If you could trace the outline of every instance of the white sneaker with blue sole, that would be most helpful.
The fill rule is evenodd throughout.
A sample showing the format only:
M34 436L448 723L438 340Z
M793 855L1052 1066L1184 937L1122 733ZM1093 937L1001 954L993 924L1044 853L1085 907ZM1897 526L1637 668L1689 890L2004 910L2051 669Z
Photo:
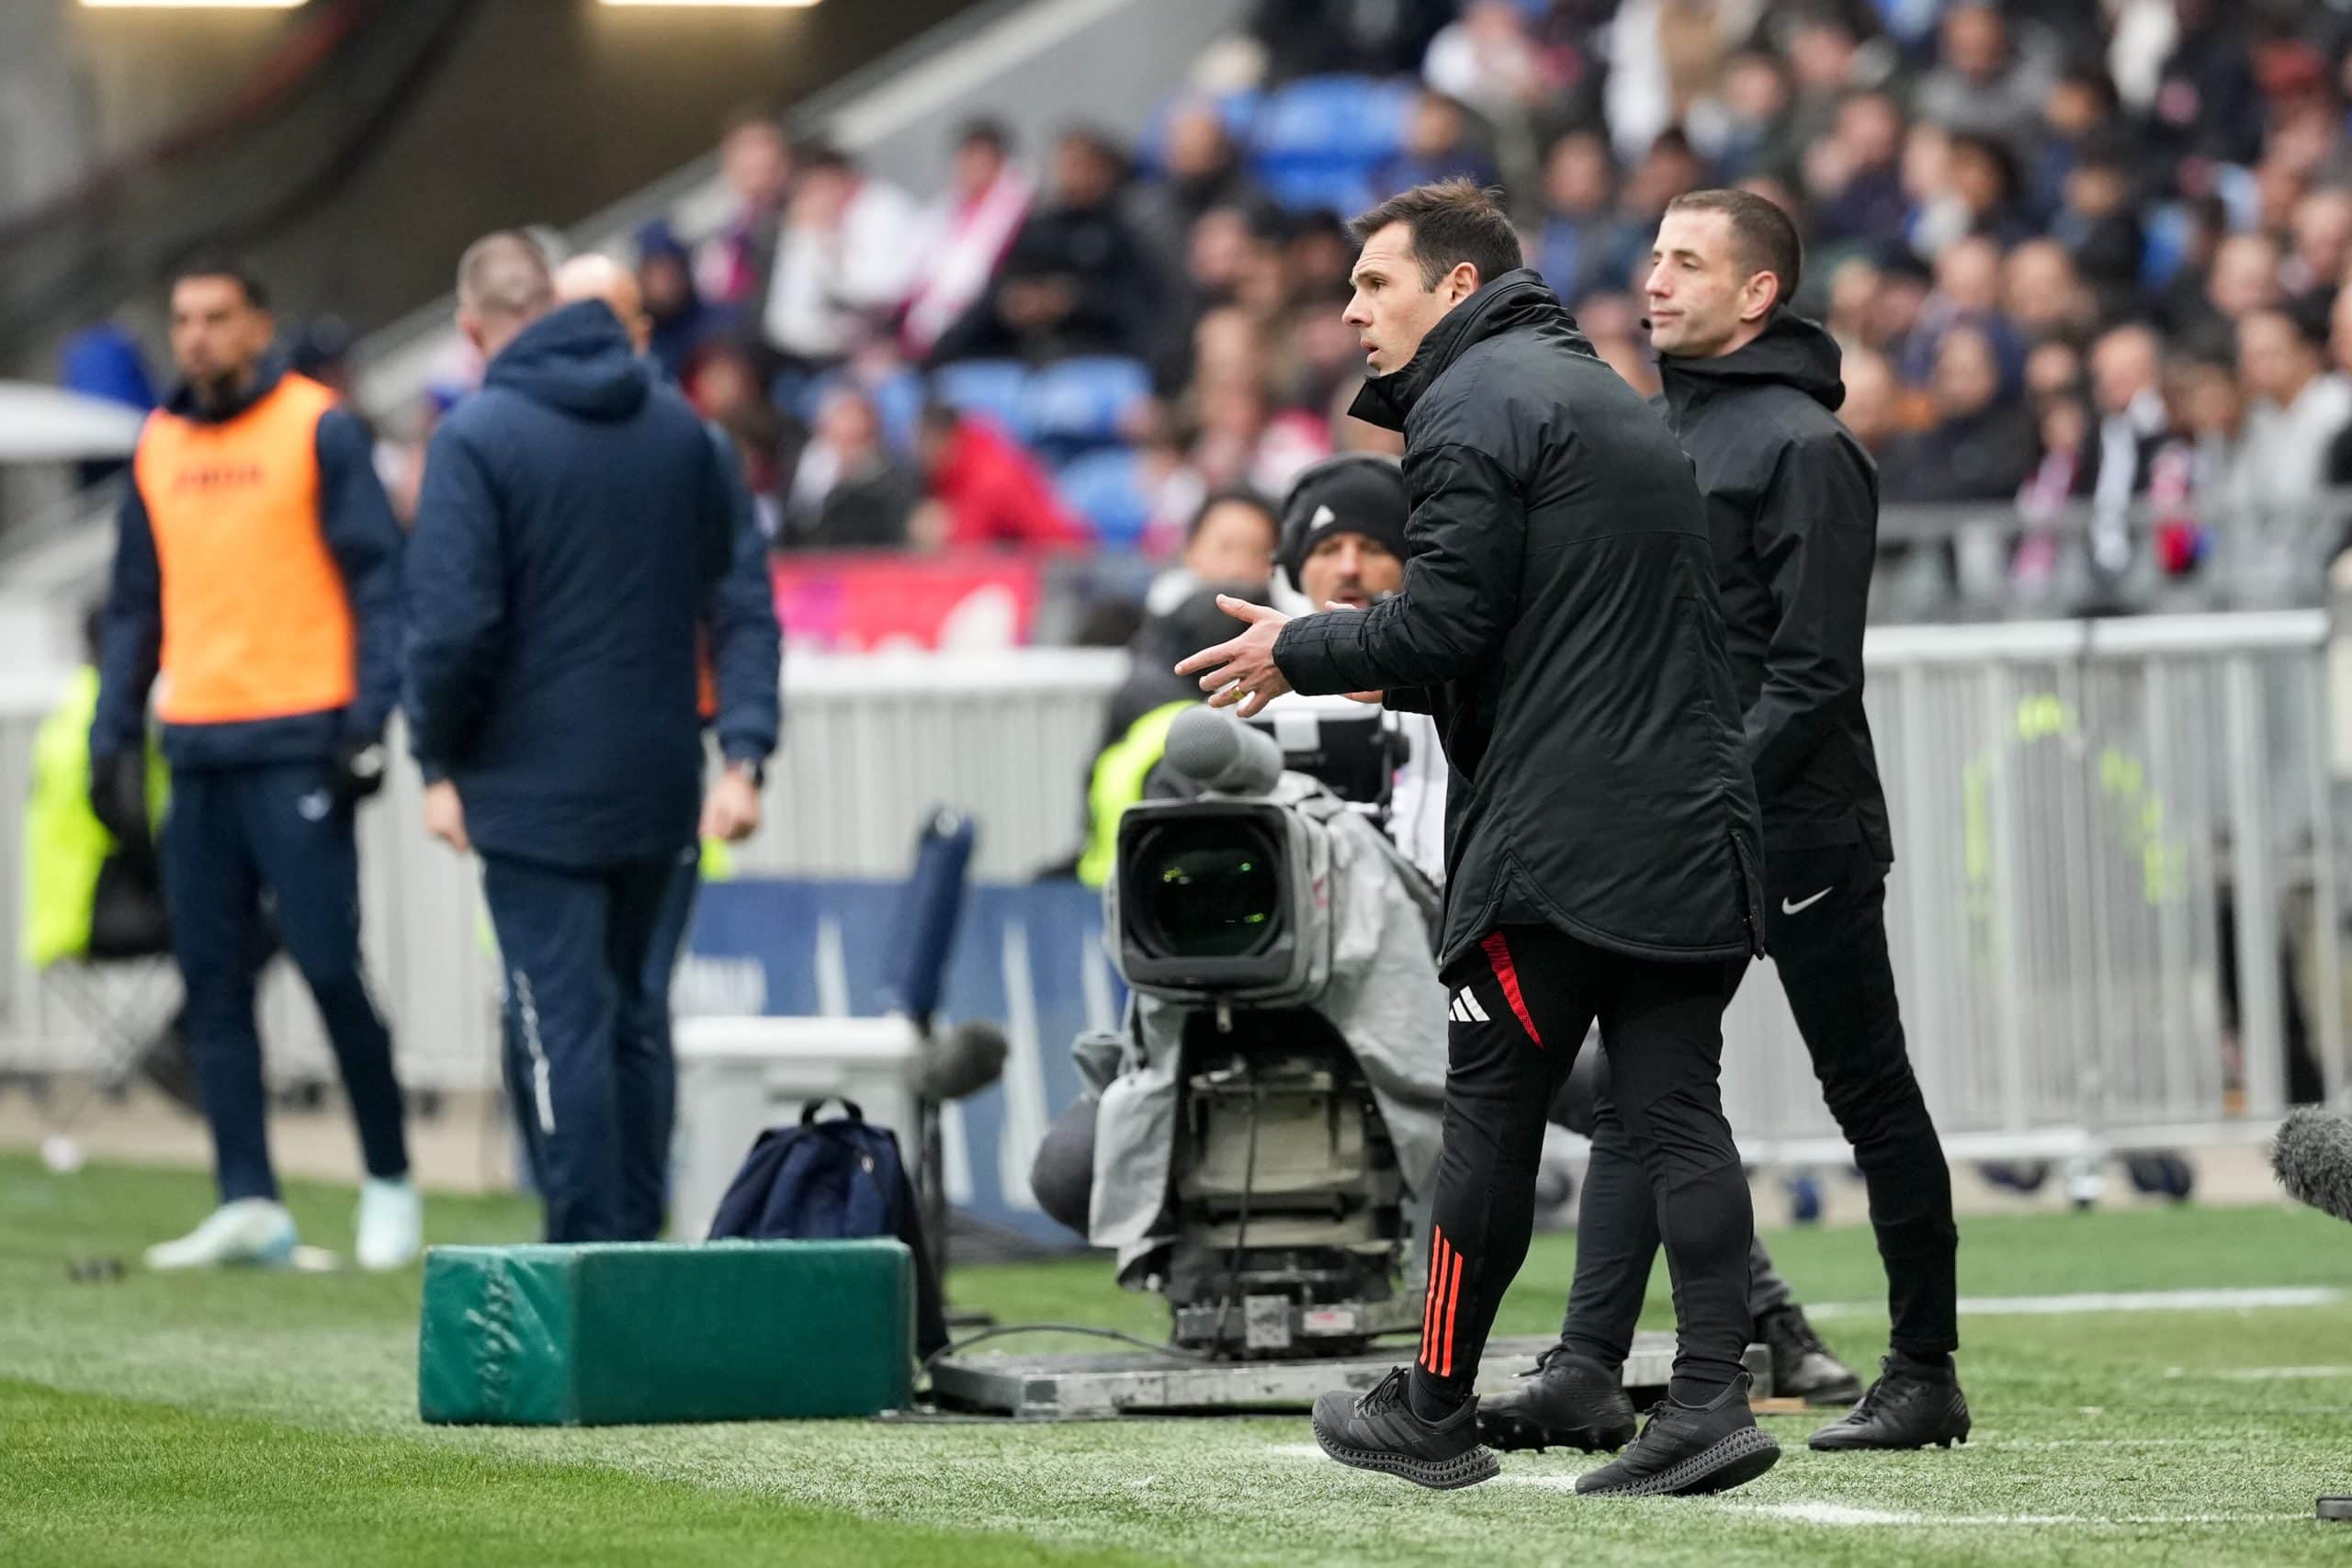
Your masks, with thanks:
M144 1256L149 1269L168 1271L235 1265L281 1267L289 1262L298 1240L295 1224L284 1204L272 1199L252 1198L225 1202L186 1236L149 1247Z
M357 1214L356 1257L360 1267L373 1271L401 1269L418 1258L422 1243L422 1198L411 1177L387 1179L368 1179L362 1185Z

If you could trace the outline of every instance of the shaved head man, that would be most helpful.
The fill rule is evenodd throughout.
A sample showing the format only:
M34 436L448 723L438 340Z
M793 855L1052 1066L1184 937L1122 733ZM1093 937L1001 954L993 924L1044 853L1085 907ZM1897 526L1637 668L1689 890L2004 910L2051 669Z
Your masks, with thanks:
M634 272L600 253L583 253L564 262L553 274L553 286L557 302L566 304L593 299L605 303L619 321L639 355L648 351L652 325L644 307L642 292Z
M458 270L458 327L488 360L493 358L526 328L553 309L557 300L548 258L537 244L520 231L501 231L480 239L464 253Z

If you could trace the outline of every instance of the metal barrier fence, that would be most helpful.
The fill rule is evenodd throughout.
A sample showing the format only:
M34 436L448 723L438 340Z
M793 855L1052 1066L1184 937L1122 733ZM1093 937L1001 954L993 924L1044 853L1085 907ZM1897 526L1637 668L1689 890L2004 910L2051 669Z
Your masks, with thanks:
M1880 628L1868 642L1871 708L1901 862L1890 886L1890 936L1916 1062L1956 1156L2262 1135L2284 1101L2289 1038L2305 1034L2331 1086L2346 1081L2340 874L2334 821L2325 615L2296 612L1957 627ZM745 875L888 877L901 873L923 813L944 802L980 821L979 877L1019 881L1077 845L1084 770L1099 740L1102 702L1125 671L1121 654L1042 650L983 656L793 660L787 674L786 748L768 786L769 825L739 861ZM413 1085L469 1089L493 1080L495 977L470 870L420 835L415 776L402 767L362 829L369 957ZM1745 984L1728 1020L1725 1096L1746 1149L1758 1161L1844 1157L1770 975L1758 972ZM95 1036L56 981L30 974L17 957L20 908L0 898L0 1069L88 1065ZM0 682L0 874L22 884L18 819L32 730L54 682ZM266 1026L277 1075L323 1076L328 1062L301 988L281 974L269 986ZM2234 962L2224 962L2224 919L2234 931Z

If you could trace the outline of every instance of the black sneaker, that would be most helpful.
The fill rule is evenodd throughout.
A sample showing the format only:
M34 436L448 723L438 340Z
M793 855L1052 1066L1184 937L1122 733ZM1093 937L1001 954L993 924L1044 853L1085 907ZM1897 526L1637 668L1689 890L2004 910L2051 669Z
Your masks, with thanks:
M1478 1424L1481 1436L1492 1447L1506 1450L1566 1447L1588 1452L1620 1450L1635 1436L1636 1416L1619 1376L1596 1358L1556 1344L1544 1352L1533 1368L1512 1388L1480 1401Z
M1864 1390L1858 1374L1836 1358L1811 1327L1801 1307L1792 1303L1758 1319L1757 1332L1770 1352L1773 1395L1801 1399L1809 1404L1824 1406L1851 1406Z
M1916 1450L1930 1446L1946 1447L1965 1442L1972 1427L1967 1404L1953 1373L1937 1374L1896 1367L1892 1357L1883 1363L1883 1375L1845 1416L1813 1433L1808 1445L1818 1451Z
M1338 1390L1319 1396L1313 1409L1312 1425L1318 1443L1330 1458L1351 1467L1394 1474L1425 1487L1449 1489L1469 1486L1496 1476L1499 1467L1492 1453L1478 1442L1477 1399L1472 1398L1441 1422L1422 1420L1410 1407L1410 1369L1400 1365L1361 1398Z
M1692 1407L1664 1399L1655 1406L1640 1435L1617 1461L1577 1477L1575 1489L1582 1495L1690 1495L1724 1492L1762 1475L1774 1465L1781 1452L1775 1438L1757 1427L1747 1403L1749 1382L1744 1373L1705 1407Z

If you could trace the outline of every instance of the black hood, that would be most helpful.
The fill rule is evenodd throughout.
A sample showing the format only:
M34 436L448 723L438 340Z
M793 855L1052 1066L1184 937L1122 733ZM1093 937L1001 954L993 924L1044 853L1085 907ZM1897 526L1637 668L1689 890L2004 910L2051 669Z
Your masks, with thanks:
M1758 337L1729 354L1712 357L1659 356L1662 387L1668 401L1679 407L1719 387L1735 384L1779 384L1796 388L1833 412L1841 406L1845 396L1841 372L1842 356L1838 344L1824 328L1783 310L1776 311Z
M208 407L197 397L193 386L184 379L174 387L165 402L166 412L198 423L219 424L235 420L274 391L288 369L285 357L274 349L259 362L248 385L219 408Z
M510 389L532 400L588 419L615 420L630 416L645 402L653 380L611 310L599 300L585 300L561 307L530 324L498 354L489 366L484 386Z
M1529 325L1555 328L1566 348L1591 356L1594 350L1552 289L1533 269L1522 267L1504 273L1487 283L1432 326L1409 361L1392 374L1368 379L1349 410L1351 416L1390 430L1401 430L1413 404L1445 368L1475 344L1510 329Z

